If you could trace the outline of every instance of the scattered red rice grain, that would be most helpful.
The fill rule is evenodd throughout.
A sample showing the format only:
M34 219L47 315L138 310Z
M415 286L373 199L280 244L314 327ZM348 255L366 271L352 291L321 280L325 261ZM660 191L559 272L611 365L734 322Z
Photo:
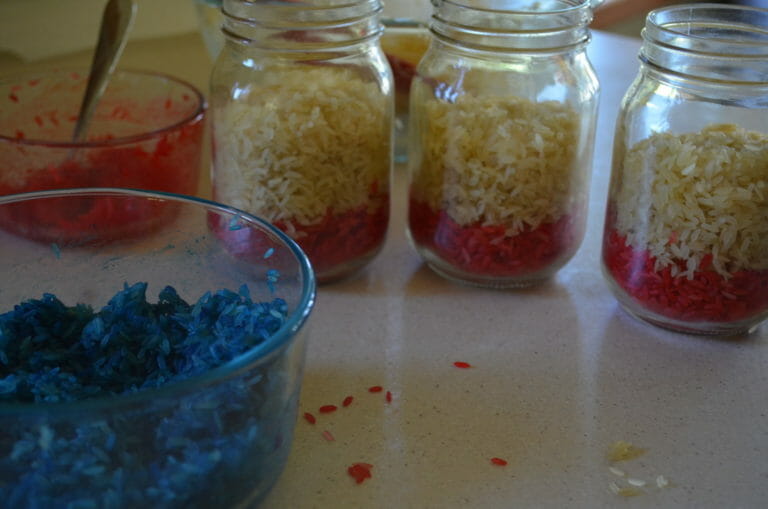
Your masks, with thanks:
M326 440L330 442L335 441L335 438L330 431L326 430L325 429L322 433L322 435Z
M337 410L337 406L333 405L324 405L319 408L319 412L322 413L331 413Z
M344 407L348 407L353 401L353 396L348 396L344 398L342 405Z
M125 107L119 105L114 107L110 115L113 118L122 120L126 120L130 118L131 114L129 110Z
M308 412L305 412L303 416L306 421L311 424L315 424L316 423L316 419L314 415Z
M679 236L677 232L675 231L673 231L670 235L668 240L668 244L670 245L675 244L678 240Z
M461 361L457 361L452 364L455 366L455 367L463 369L469 368L473 367L469 363Z
M387 403L391 403L392 401L392 394L389 390L388 392L387 390L385 398Z
M492 464L499 466L505 466L509 463L507 461L501 458L497 457L494 457L490 460Z
M8 97L12 102L17 103L19 102L19 98L14 93L10 93Z
M382 392L383 388L382 386L373 386L368 389L369 392L374 393Z
M354 478L356 483L360 484L367 479L372 478L371 470L373 467L373 465L366 463L355 463L346 469L350 476Z
M58 112L55 110L44 113L46 114L49 121L55 126L59 126L60 123L58 117L57 118Z

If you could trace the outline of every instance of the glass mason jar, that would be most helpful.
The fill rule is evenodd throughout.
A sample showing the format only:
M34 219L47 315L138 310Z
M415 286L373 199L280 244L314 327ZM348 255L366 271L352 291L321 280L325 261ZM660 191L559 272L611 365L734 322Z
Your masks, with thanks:
M378 42L383 29L379 21L380 0L308 0L298 3L292 0L223 0L225 45L214 66L211 81L213 152L212 186L214 199L266 219L295 239L311 260L319 282L329 282L350 274L368 263L382 247L388 224L393 128L393 88L391 71Z
M550 277L576 253L584 235L599 86L585 50L590 38L588 24L593 17L589 0L506 0L432 0L435 7L431 25L432 43L420 63L411 90L408 231L412 244L433 270L450 279L472 285L503 288L529 286Z
M657 325L685 332L712 334L732 334L748 331L768 316L768 10L716 4L692 4L660 9L649 14L643 31L640 72L623 99L617 124L602 253L603 271L619 302L628 312Z

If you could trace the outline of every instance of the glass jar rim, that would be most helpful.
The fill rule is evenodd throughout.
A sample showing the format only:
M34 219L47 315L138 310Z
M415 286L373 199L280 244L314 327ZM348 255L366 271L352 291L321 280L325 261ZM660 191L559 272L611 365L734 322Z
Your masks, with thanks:
M642 34L646 41L667 46L672 49L716 56L744 57L759 56L768 56L768 9L746 6L709 3L668 6L649 12Z
M378 18L383 11L381 0L311 0L298 3L291 0L224 0L222 7L223 20L222 31L227 38L240 44L270 50L310 52L352 46L378 38L384 29Z
M294 0L223 0L222 11L225 17L244 22L250 22L266 28L285 28L294 26L298 23L336 24L348 22L355 18L368 16L383 11L381 0L305 0L299 3Z
M531 2L528 0L512 0L516 3L512 6L510 0L431 0L433 6L438 7L444 4L451 4L460 7L470 8L474 10L489 12L539 16L545 13L551 13L555 14L582 9L586 7L594 8L594 0L551 0L553 7L542 8L541 2ZM523 8L528 4L531 8ZM557 7L553 4L559 4Z
M723 4L704 3L675 5L651 11L646 18L646 24L641 33L643 41L639 56L642 63L663 73L680 77L731 86L755 86L764 87L768 82L768 9Z
M432 0L434 7L430 30L438 39L476 50L496 52L550 52L582 46L590 40L589 25L593 16L593 0L555 0L546 3L527 0L517 0L513 2L502 0Z

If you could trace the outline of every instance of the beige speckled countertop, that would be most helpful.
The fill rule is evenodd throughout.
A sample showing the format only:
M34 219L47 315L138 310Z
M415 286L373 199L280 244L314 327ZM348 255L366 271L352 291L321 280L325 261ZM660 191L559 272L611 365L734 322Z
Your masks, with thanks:
M314 427L300 418L287 470L266 503L266 508L615 508L759 508L768 500L768 333L763 326L751 337L727 340L679 335L635 321L618 307L600 273L599 254L615 118L619 102L636 72L639 41L597 32L589 52L602 86L588 232L580 251L548 285L521 291L493 291L458 286L438 277L420 261L403 234L405 204L402 168L397 170L392 228L384 251L359 278L321 288L314 317L301 408L319 417ZM647 450L640 458L614 465L626 473L625 479L609 471L608 449L620 439ZM624 498L608 489L611 481L626 487L628 477L649 482L636 497ZM357 486L345 471L354 461L373 464L373 478ZM355 397L353 404L330 415L318 416L319 405L340 403L347 394ZM394 395L391 403L365 389L380 384ZM505 468L490 464L492 456L509 461ZM671 484L661 490L655 484L660 474ZM456 369L454 360L472 363L472 369ZM336 438L331 443L320 434L326 429Z
M300 418L286 471L262 507L270 509L337 508L702 508L764 508L768 497L768 335L765 326L749 337L726 340L673 334L636 321L620 310L599 271L599 251L614 121L621 97L637 71L638 40L597 32L589 52L603 84L587 237L577 255L549 284L522 291L491 291L457 286L436 276L422 264L405 240L403 168L396 169L392 225L387 244L378 258L359 277L320 289L313 318L301 407L319 417L314 427ZM163 70L205 88L211 65L199 36L195 33L129 43L121 66ZM622 439L647 450L642 457L615 465L630 477L649 482L636 497L624 498L610 492L610 482L625 486L627 479L610 472L606 455L612 443ZM373 464L372 478L357 486L345 470L355 461ZM52 65L50 60L28 64L0 54L0 74L24 67ZM348 394L355 398L351 406L321 417L316 409L325 404L340 404ZM57 57L55 63L88 63L87 53ZM386 403L384 394L366 392L374 384L392 392L392 403ZM659 490L654 479L662 474L671 484ZM472 363L472 369L456 369L454 360ZM490 464L492 456L506 459L504 468ZM205 195L209 186L204 174L201 191ZM329 441L321 435L327 429L336 440Z

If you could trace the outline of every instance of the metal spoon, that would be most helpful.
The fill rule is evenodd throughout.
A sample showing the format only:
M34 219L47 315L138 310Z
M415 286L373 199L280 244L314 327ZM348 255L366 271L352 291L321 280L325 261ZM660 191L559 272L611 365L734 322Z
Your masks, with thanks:
M105 89L106 85L127 40L126 36L132 24L136 9L135 0L109 0L105 7L102 18L98 42L93 58L85 93L73 134L73 142L79 142L85 139L88 125L99 101Z

